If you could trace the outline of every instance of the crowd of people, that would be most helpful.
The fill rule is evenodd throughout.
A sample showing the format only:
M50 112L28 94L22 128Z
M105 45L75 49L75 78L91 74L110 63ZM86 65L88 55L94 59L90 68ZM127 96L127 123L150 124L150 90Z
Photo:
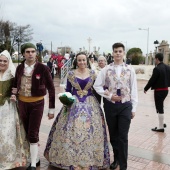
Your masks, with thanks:
M72 67L74 65L74 61L76 57L75 52L74 54L71 50L70 54L66 51L65 55L63 57L62 55L57 53L58 54L54 54L54 52L49 59L48 63L47 61L47 66L50 68L52 77L54 80L55 75L58 75L59 78L61 75L61 68L70 58L71 60ZM93 51L92 53L88 54L86 54L91 65L91 69L96 70L96 67L98 67L99 61L98 63L99 59L98 61L99 56L96 56ZM105 54L101 55L101 56L105 58L106 62L106 64L109 64L113 62L114 60L113 61L113 57L109 52L106 56ZM130 64L130 62L128 62L125 64Z
M138 96L137 83L135 71L131 65L125 63L123 59L125 55L125 46L121 43L114 43L112 47L113 52L108 57L102 56L97 57L93 54L89 55L83 52L77 53L75 56L70 54L73 65L73 69L69 71L67 76L66 91L72 94L75 99L74 103L70 106L63 106L57 115L51 128L44 151L44 155L51 165L62 169L75 170L86 170L107 169L105 168L115 169L119 166L120 170L127 170L128 148L128 134L131 121L135 116L136 109L138 102ZM48 118L53 120L55 109L55 88L53 83L54 71L57 67L52 56L46 66L36 60L36 46L31 43L26 43L21 46L21 52L24 58L21 64L15 69L8 51L3 51L0 55L0 144L0 169L10 169L27 165L27 170L34 170L41 164L38 154L39 131L44 108L44 97L48 91L49 102ZM158 132L163 132L166 125L163 121L163 103L168 93L167 89L170 85L170 70L168 66L163 63L163 54L156 54L155 59L157 65L154 70L151 78L144 89L144 93L150 88L155 89L155 104L159 119L159 126L151 130ZM111 145L113 149L114 160L111 164L110 157L108 134L109 136ZM103 100L103 111L101 105L101 100ZM108 127L108 133L106 130L106 123Z

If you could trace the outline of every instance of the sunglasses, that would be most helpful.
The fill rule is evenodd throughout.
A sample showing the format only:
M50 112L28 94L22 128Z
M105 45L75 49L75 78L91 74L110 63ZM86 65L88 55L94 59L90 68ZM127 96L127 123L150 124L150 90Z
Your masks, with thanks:
M28 54L29 53L35 53L35 50L31 50L33 51L26 51L24 52Z

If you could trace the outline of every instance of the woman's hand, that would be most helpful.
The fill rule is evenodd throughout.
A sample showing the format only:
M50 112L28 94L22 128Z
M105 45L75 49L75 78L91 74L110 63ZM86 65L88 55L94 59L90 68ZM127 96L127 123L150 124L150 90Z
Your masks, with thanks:
M52 114L48 113L48 118L49 120L54 118L54 114Z
M135 112L132 112L131 120L132 119L135 117Z
M112 95L111 100L116 102L120 102L122 99L122 97L117 95Z
M104 91L104 95L105 95L109 96L110 94L110 93L107 89Z

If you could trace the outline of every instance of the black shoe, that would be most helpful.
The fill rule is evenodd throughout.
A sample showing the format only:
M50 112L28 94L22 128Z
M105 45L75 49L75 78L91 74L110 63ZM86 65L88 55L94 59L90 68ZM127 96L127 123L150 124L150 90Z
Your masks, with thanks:
M40 160L36 163L36 167L40 166ZM29 166L29 167L27 168L31 167L31 162ZM28 169L28 170L29 170L30 169Z
M36 167L32 167L30 166L25 170L36 170Z
M40 166L40 160L36 163L36 167Z
M154 128L150 130L153 130L151 131L160 132L164 132L164 129L157 129L157 127Z
M165 124L163 124L164 128L166 128L168 126Z
M119 164L118 161L114 161L110 166L110 169L116 169L117 168Z

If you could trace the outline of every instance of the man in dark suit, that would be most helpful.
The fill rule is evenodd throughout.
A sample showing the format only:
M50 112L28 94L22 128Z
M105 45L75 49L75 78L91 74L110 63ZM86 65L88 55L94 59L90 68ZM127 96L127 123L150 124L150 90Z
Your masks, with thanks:
M155 62L156 66L153 70L153 73L150 79L147 84L144 88L144 93L146 93L149 88L154 89L154 97L156 110L158 114L159 126L152 129L150 130L154 131L159 132L164 132L164 128L166 127L166 124L164 124L164 101L166 97L168 94L168 88L170 85L170 67L162 62L164 57L162 53L157 53L155 56Z

